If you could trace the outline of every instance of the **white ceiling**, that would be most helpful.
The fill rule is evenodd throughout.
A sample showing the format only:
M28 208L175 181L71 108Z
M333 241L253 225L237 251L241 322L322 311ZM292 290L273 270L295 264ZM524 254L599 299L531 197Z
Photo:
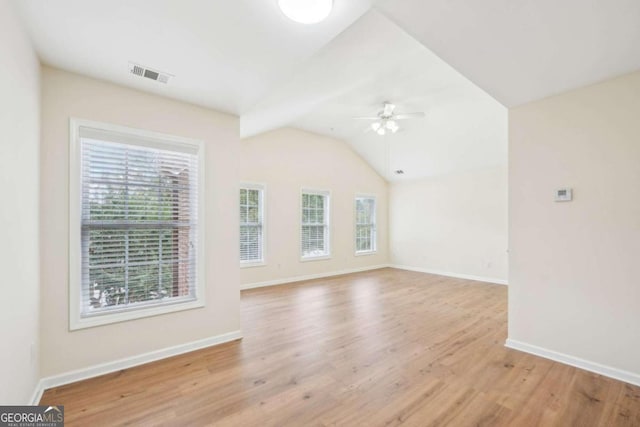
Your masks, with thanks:
M295 79L267 95L260 107L243 116L242 121L266 126L255 131L267 131L267 125L289 124L318 133L331 135L345 140L383 176L389 180L407 180L505 164L507 157L507 112L505 108L376 11L371 10L299 68ZM427 118L400 121L400 132L381 137L369 129L371 122L352 119L359 116L375 116L387 100L395 103L397 113L424 111ZM390 172L402 169L405 175L398 176ZM343 64L336 73L336 64ZM279 117L272 117L274 110Z
M640 69L640 1L635 0L382 0L377 5L378 9L439 56L506 106L511 107Z
M370 0L338 1L330 19L320 24L308 26L292 22L279 11L276 1L248 0L110 0L98 1L76 0L16 0L15 4L26 25L42 61L50 65L135 88L191 102L238 115L255 103L266 90L288 79L295 71L296 65L306 60L370 8ZM166 86L128 74L129 61L175 75L170 84Z
M283 126L293 126L344 139L387 179L412 179L506 163L507 119L506 106L516 105L640 68L640 0L519 0L334 0L335 8L327 21L310 27L292 22L279 13L276 0L96 0L14 0L43 63L131 87L240 115L242 136L246 137ZM375 114L386 100L396 103L398 112L426 111L427 119L402 122L401 132L385 137L363 132L367 125L350 117ZM167 86L128 74L129 60L176 75ZM395 169L406 170L403 177L388 174Z

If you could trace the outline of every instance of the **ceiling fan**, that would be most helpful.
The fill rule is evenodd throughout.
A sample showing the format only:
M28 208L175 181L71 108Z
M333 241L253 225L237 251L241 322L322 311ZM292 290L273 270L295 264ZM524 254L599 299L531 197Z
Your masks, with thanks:
M396 106L389 102L384 102L382 110L378 112L377 116L361 117L354 117L355 119L370 120L375 120L371 125L371 129L379 135L384 135L388 132L395 133L399 130L398 120L421 118L425 117L425 112L420 112L396 114L395 111Z

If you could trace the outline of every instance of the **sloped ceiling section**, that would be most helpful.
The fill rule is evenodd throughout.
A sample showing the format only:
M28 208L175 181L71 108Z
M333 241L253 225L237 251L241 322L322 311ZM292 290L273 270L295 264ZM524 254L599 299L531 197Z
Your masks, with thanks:
M413 179L506 163L507 108L640 68L640 0L335 0L331 16L321 24L306 26L289 21L278 9L276 0L119 0L97 1L75 0L13 0L44 64L241 116L241 136L250 137L285 125L342 138L388 180ZM401 122L400 132L382 137L367 131L369 124L351 117L377 114L385 100L396 104L398 112L425 111L426 119ZM127 69L130 61L175 75L167 86L131 75ZM390 173L398 168L406 172L401 177Z
M409 56L424 50L422 46L383 16L374 11L370 11L321 49L311 58L298 66L285 84L274 88L264 96L258 104L241 115L241 137L247 137L290 124L298 118L306 115L325 102L352 92L363 86L369 86L405 60Z
M292 74L299 63L304 62L371 8L370 0L338 1L330 20L317 25L307 26L292 22L281 13L275 0L111 0L97 1L75 0L13 0L14 4L26 25L40 57L45 64L149 92L239 115L260 100L263 94ZM159 85L155 82L138 78L128 73L129 61L174 75L169 85Z
M407 180L505 164L507 156L507 114L506 109L390 21L375 11L370 11L329 44L305 65L289 86L274 91L270 100L256 115L243 116L243 129L247 119L259 119L261 114L267 116L274 111L283 112L282 123L345 140L388 181ZM400 132L382 137L371 131L370 121L356 120L358 116L375 116L382 107L384 101L393 101L398 112L426 112L426 118L400 121ZM275 121L268 119L257 123L266 125ZM394 170L404 170L404 175L393 174ZM335 70L338 63L343 65Z
M381 0L375 5L379 10L441 58L507 107L515 106L636 70L640 67L640 0L482 0Z

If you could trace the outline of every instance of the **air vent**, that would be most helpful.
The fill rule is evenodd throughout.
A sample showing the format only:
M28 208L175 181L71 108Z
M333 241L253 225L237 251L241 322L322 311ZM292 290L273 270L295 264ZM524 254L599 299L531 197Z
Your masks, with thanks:
M167 84L169 80L173 75L133 63L129 63L129 70L131 74L152 80Z
M131 72L136 75L141 76L143 76L144 70L145 69L139 66L135 65L131 68Z

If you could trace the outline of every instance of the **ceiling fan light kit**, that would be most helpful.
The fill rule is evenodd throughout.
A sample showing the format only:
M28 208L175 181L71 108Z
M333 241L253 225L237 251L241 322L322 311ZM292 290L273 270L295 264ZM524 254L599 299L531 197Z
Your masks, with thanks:
M318 23L326 19L331 12L333 5L333 0L278 0L278 5L280 9L286 17L296 22L309 25Z
M383 109L379 112L377 116L369 117L356 117L357 119L374 120L374 121L371 125L371 129L379 135L383 136L388 132L395 133L399 130L399 126L396 120L403 120L417 118L423 118L426 114L423 112L401 114L394 114L395 105L389 102L385 102L383 105Z
M396 133L400 128L394 120L380 120L382 121L372 123L371 127L374 131L380 135L385 135L387 131L391 131L392 133Z

